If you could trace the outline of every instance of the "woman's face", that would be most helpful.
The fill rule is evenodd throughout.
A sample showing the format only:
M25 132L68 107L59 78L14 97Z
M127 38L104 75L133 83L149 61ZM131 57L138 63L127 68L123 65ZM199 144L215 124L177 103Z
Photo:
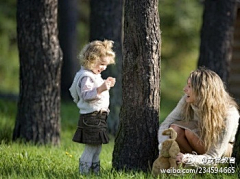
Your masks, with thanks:
M108 63L109 65L110 59L107 57L103 57L101 60L97 61L96 65L93 67L92 72L96 74L100 74L102 71L106 70Z
M194 95L191 83L191 81L192 80L188 79L187 83L183 90L184 90L184 92L186 95L186 102L189 103L194 103L195 101L195 95Z

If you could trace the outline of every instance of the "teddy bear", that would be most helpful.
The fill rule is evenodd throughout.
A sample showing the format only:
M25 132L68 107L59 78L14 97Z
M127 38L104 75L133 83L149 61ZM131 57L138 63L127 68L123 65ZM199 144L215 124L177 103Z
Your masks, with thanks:
M172 128L171 127L165 130L164 130L162 134L164 135L168 135L170 138L166 140L161 144L159 148L160 152L158 157L154 162L152 168L152 174L155 176L161 174L161 169L177 168L176 159L177 154L180 152L180 149L176 141L177 135L176 131Z

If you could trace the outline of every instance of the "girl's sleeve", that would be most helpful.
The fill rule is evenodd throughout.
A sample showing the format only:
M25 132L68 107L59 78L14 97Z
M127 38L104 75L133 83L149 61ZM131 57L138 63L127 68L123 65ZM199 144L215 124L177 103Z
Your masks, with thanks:
M230 110L226 120L226 124L225 128L220 137L219 140L215 146L211 146L209 151L205 154L202 155L186 154L183 155L183 163L189 164L191 166L205 166L212 165L218 161L222 159L221 158L224 154L228 146L228 144L231 140L232 136L235 136L236 134L239 121L239 114L236 108Z
M89 77L88 76L84 76L81 80L79 84L81 97L83 100L88 101L96 100L100 99L100 95L97 94L97 89L94 84L93 80Z
M181 120L180 117L181 112L183 104L185 99L184 95L180 100L177 105L173 110L166 118L161 124L158 131L158 141L160 145L163 141L164 141L170 137L162 135L162 133L165 129L169 128L172 123L177 120Z

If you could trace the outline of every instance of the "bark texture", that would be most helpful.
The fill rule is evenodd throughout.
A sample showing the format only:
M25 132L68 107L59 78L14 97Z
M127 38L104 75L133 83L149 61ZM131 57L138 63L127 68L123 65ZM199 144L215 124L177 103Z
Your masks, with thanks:
M139 170L146 171L150 170L153 162L157 158L158 152L158 148L157 133L159 125L160 88L160 51L161 47L160 30L160 21L158 11L158 0L144 0L136 1L126 0L124 8L124 32L123 55L123 85L122 83L123 91L122 98L123 102L120 113L120 123L118 132L115 141L113 156L113 167L117 170Z
M116 59L115 57L116 64L108 66L107 70L102 73L103 78L107 78L109 76L116 77L116 82L115 87L110 90L110 113L108 119L109 132L115 136L117 129L119 121L119 117L120 109L122 102L122 73L121 75L122 69L122 22L123 0L91 0L90 3L91 10L90 15L90 41L97 40L102 40L106 39L114 41L114 50L116 54Z
M237 1L235 0L228 1L224 0L205 0L204 4L203 23L201 31L201 37L200 54L198 62L198 66L205 66L219 74L219 75L226 84L228 83L229 71L229 67L232 55L233 34L234 30L234 22L236 15L237 6Z
M76 0L62 0L57 2L60 4L58 5L59 11L59 18L58 22L59 26L59 38L60 44L63 54L63 63L61 73L61 95L62 99L68 100L72 100L72 97L70 96L69 89L71 85L74 78L75 74L79 69L80 66L77 57L78 50L77 47L78 42L77 35L78 12L78 3L80 3Z
M17 6L17 24L18 44L20 63L20 91L18 105L18 109L15 126L13 134L13 140L22 139L25 141L31 141L34 143L45 144L49 143L54 144L58 144L60 141L60 79L61 73L62 55L58 39L57 16L57 0L26 0L24 1L18 1Z
M232 60L232 53L234 30L234 23L236 19L237 11L240 3L235 0L231 0L227 1L223 0L205 0L205 4L203 18L203 23L201 31L201 38L200 55L198 63L198 66L204 66L216 72L222 79L225 83L229 90L229 73L232 69L230 64ZM239 152L240 150L240 127L238 130L236 137L236 141L234 145L233 154L232 156L236 158L236 162L239 166L240 156ZM233 63L232 66L233 69Z

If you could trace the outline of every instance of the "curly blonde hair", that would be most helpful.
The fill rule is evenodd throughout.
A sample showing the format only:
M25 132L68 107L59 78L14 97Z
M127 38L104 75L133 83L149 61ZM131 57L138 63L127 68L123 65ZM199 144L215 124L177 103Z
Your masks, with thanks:
M103 58L106 57L110 57L110 61L109 64L114 64L115 62L115 52L112 50L114 42L110 40L98 41L100 40L96 40L94 41L93 41L84 46L84 47L81 51L78 58L79 58L81 66L85 67L87 69L92 70L97 62L99 61L103 61Z
M200 67L200 68L190 73L189 79L190 79L193 92L196 98L194 104L185 103L183 111L183 116L184 120L188 121L193 119L193 110L191 106L192 104L198 108L198 113L199 119L198 124L200 131L200 138L203 142L206 150L209 151L211 144L215 145L217 142L221 133L225 126L225 121L229 107L234 106L238 109L238 105L226 90L223 82L219 76L214 72L206 68Z

